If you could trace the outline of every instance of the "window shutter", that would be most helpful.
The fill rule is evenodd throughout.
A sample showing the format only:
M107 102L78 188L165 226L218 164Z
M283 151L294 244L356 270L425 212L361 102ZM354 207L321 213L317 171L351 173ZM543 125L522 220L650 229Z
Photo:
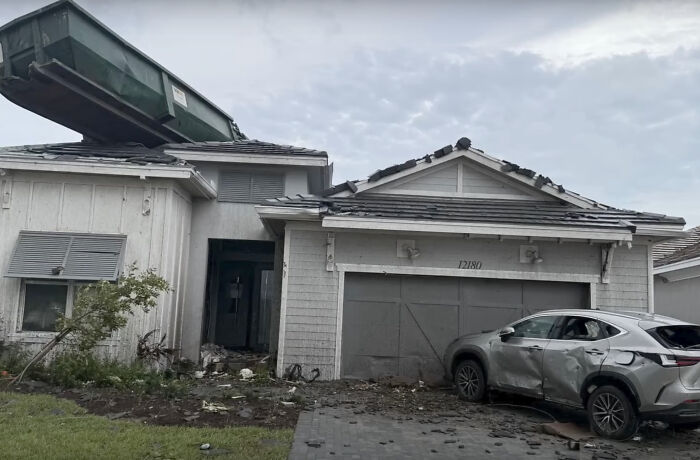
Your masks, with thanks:
M237 172L225 172L227 173L222 173L218 189L218 200L226 202L251 202L251 175L247 173Z
M252 187L252 200L255 202L260 202L272 198L282 197L284 194L284 185L283 176L279 174L257 174L253 176Z
M284 176L281 174L259 173L233 172L226 172L221 174L218 193L218 200L224 202L257 203L269 198L276 198L284 195Z
M19 235L18 242L12 255L6 276L10 277L71 280L116 280L120 273L127 236L121 235L79 234L55 232L36 232L22 231Z

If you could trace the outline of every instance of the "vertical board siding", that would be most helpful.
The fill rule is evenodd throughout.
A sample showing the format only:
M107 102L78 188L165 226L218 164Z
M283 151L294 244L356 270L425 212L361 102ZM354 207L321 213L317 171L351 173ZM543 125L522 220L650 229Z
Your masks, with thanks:
M326 253L327 231L291 230L289 241L289 262L287 284L286 313L283 362L285 367L296 363L300 364L305 376L314 368L319 368L322 379L334 379L337 298L338 294L338 273L326 271Z
M184 285L189 247L191 204L187 193L174 194L175 184L166 180L144 181L134 178L118 178L90 175L46 173L15 173L12 177L11 206L0 209L0 275L6 272L20 230L63 231L87 233L115 233L127 235L124 263L124 269L133 263L140 269L153 268L170 282L174 291L160 297L157 307L147 313L138 311L130 318L126 327L99 346L97 352L102 356L128 361L135 359L136 339L152 329L161 327L160 318L165 320L162 333L168 333L168 344L178 348L178 315L183 309ZM0 339L23 342L30 349L37 349L48 340L47 335L17 332L21 280L0 276ZM170 211L166 204L169 192L178 196Z

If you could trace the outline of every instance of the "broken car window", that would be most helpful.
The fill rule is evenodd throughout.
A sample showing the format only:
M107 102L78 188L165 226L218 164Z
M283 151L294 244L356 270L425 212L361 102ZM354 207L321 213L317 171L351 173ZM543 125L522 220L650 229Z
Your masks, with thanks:
M567 317L562 328L561 337L562 340L577 340L590 341L599 340L605 338L605 334L598 321L592 318L578 317Z
M700 326L684 325L680 325L678 326L664 326L651 329L647 331L663 345L669 348L700 348Z
M547 338L557 318L556 316L542 316L523 321L513 326L515 331L512 337L533 338Z

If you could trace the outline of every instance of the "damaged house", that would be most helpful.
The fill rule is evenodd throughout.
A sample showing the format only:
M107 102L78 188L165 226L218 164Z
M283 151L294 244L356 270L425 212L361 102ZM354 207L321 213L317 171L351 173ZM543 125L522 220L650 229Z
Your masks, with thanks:
M270 352L277 357L277 373L297 363L305 374L318 367L322 379L400 375L438 381L442 376L441 358L447 344L461 334L492 329L539 310L564 307L654 311L652 245L684 234L682 218L617 209L580 196L527 169L486 155L465 138L430 155L375 172L368 179L331 186L331 170L326 152L247 139L229 116L70 1L63 0L0 28L3 61L0 65L0 92L13 102L84 134L85 142L0 148L0 340L20 342L34 348L51 339L58 311L70 315L75 289L93 280L113 281L131 265L154 269L173 286L152 311L132 317L127 327L99 347L104 356L126 360L133 359L138 338L155 329L183 356L197 361L201 344L209 342L229 348Z
M285 273L282 281L277 372L282 372L289 364L298 363L307 368L319 368L324 379L399 375L438 381L443 375L441 360L446 346L459 335L496 328L542 309L567 308L654 311L652 246L657 242L684 234L682 218L617 209L585 198L528 169L492 157L472 147L469 139L464 138L425 157L375 172L367 180L347 182L326 191L323 195L281 198L256 208L267 229L283 240Z

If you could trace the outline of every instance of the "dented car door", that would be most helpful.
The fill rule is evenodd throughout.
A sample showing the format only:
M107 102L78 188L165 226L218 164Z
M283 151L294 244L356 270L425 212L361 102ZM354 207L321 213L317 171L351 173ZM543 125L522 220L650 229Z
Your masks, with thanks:
M565 404L580 405L582 385L587 377L598 372L610 350L609 340L607 338L604 325L596 319L582 316L566 316L557 326L553 336L544 353L543 376L543 389L545 399Z
M492 339L490 346L491 352L490 384L495 387L536 397L542 397L542 384L543 354L549 341L549 336L558 317L551 315L544 315L525 320L513 325L514 333L508 337Z

